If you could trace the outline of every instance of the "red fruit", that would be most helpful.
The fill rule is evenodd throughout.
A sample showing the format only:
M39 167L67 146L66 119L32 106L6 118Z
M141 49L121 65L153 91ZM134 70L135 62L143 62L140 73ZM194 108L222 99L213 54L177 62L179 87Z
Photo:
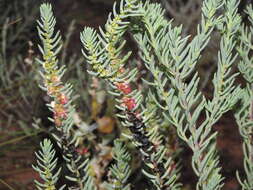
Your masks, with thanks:
M127 83L117 83L116 86L118 89L119 90L123 92L124 94L128 94L132 92L132 90L129 84Z
M129 98L125 97L123 99L123 104L128 108L126 109L131 110L135 108L136 106L136 102L133 98Z

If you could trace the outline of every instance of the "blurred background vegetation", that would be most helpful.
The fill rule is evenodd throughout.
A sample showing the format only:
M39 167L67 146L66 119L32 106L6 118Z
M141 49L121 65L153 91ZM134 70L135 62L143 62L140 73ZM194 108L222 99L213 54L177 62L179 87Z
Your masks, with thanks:
M38 17L40 3L45 1L35 0L0 0L0 117L0 190L13 189L19 190L34 189L33 180L36 176L35 172L31 169L31 165L34 161L34 151L38 149L39 141L44 137L50 135L51 125L47 118L51 114L47 109L46 105L49 101L46 95L38 86L42 82L39 73L40 67L35 60L39 55L37 47L39 41L36 28L36 21ZM65 78L74 85L75 103L77 107L76 120L76 126L96 123L97 128L86 147L94 145L103 154L99 159L102 165L109 162L111 158L108 154L111 148L109 141L119 134L116 120L113 116L114 110L114 102L107 93L107 87L103 82L90 77L86 71L86 65L81 54L81 44L79 40L79 35L84 26L98 27L106 22L107 16L111 10L114 0L51 0L57 20L57 26L62 32L64 44L59 63L68 66ZM223 169L227 184L224 189L239 189L235 176L235 171L242 168L242 157L241 142L236 125L231 114L227 114L226 118L219 122L215 128L220 132L218 143L222 161ZM202 0L155 0L164 6L168 19L174 18L174 24L184 24L184 35L194 35L200 18ZM210 80L215 69L217 49L219 45L219 35L214 33L212 40L205 52L198 69L203 80L200 87L207 97L212 89ZM182 154L183 162L182 179L187 189L195 182L195 178L192 174L190 163L191 151L185 150ZM97 138L104 143L102 148L96 144ZM134 44L129 43L130 47L136 49ZM244 3L240 6L243 10Z

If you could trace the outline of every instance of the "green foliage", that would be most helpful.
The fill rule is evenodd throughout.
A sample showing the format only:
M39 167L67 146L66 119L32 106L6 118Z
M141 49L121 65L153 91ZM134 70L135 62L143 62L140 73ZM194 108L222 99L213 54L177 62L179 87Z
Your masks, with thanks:
M246 81L246 86L241 94L241 99L240 106L235 115L237 123L239 127L239 131L243 139L244 166L245 171L247 179L243 180L239 177L239 173L237 173L237 178L241 185L243 190L248 190L253 188L253 156L252 158L253 151L252 142L253 120L253 95L252 91L253 77L253 72L252 68L253 62L253 58L251 55L253 44L252 40L253 34L252 35L253 27L253 11L252 6L248 6L246 11L248 15L250 22L250 26L241 25L240 30L240 43L238 47L238 52L241 58L241 59L238 65L239 70L243 76Z
M117 163L113 165L110 169L112 181L112 184L108 184L108 189L113 190L130 190L130 184L127 184L127 181L131 173L130 162L131 158L130 154L126 151L126 147L123 143L118 140L115 140L114 143L114 152L113 150L114 155L114 159L115 159Z
M109 16L104 28L99 27L99 32L90 27L85 27L80 37L83 47L82 53L90 66L89 72L92 76L100 78L110 85L110 94L114 96L116 100L117 116L121 124L121 128L129 129L121 136L127 137L132 143L139 154L144 164L141 168L143 173L152 185L149 189L183 189L180 180L180 154L176 151L170 149L167 140L166 127L174 128L178 136L192 151L191 165L198 179L196 186L196 190L222 190L224 178L221 173L220 160L216 146L217 132L213 131L214 124L227 112L233 109L240 99L241 104L235 115L243 139L244 161L246 180L242 181L238 174L238 179L243 189L252 189L253 164L252 157L252 84L253 79L251 51L252 47L252 27L242 26L242 21L238 11L239 1L233 0L204 0L202 7L201 21L198 25L196 35L192 37L183 35L183 26L173 26L173 20L168 21L165 17L165 10L158 4L147 1L143 3L137 0L121 0L118 12L114 3L113 11ZM72 85L62 83L62 77L65 71L65 67L58 64L58 55L62 46L60 33L54 30L56 22L50 4L41 4L41 21L38 21L38 31L43 45L39 47L44 59L38 61L43 68L42 77L44 81L43 88L53 101L48 105L55 116L49 120L55 123L56 129L53 135L62 149L66 164L71 174L65 177L76 184L70 188L94 190L100 188L100 184L95 184L92 165L89 159L77 152L77 138L73 129L73 119L75 111L72 98ZM197 66L205 49L210 41L214 31L219 32L220 36L220 45L217 57L217 69L213 77L213 91L212 98L207 99L199 88L200 80ZM123 137L114 143L114 163L107 174L109 179L105 184L108 189L121 190L128 190L132 187L129 181L131 173L130 155L122 143ZM131 56L131 51L127 52L125 34L130 33L139 48L138 56L144 64L151 77L143 78L143 90L137 87L137 75L139 71L128 63L137 64L137 60ZM238 68L248 83L244 89L234 83L238 73L231 71L237 61L237 52L241 58ZM253 11L250 5L246 11L253 26ZM84 135L88 134L89 126L86 132L81 131ZM237 48L238 39L240 35L239 44Z
M71 98L72 90L72 86L69 84L64 84L61 80L64 74L65 70L64 66L59 67L58 59L57 56L62 48L60 32L59 31L55 33L55 29L56 21L53 14L51 4L42 4L40 8L41 20L42 21L38 21L38 30L39 36L42 41L43 46L39 46L40 51L43 56L43 60L37 60L41 65L43 67L44 71L40 73L44 81L44 86L41 86L41 88L48 92L47 93L52 99L51 103L47 105L53 113L53 118L49 118L55 125L58 132L52 135L56 138L58 144L62 149L64 158L66 162L67 167L71 174L66 176L67 179L75 183L77 183L73 186L82 189L95 189L92 181L88 174L89 174L89 167L88 160L84 161L84 158L76 152L75 142L76 140L75 135L73 135L71 131L73 126L74 120L73 115L75 111ZM61 135L56 135L59 133Z
M38 153L35 153L37 158L37 166L33 166L33 167L39 174L44 183L41 183L36 180L35 181L36 185L38 190L43 190L41 189L48 190L56 190L56 184L59 178L59 175L61 171L61 168L56 169L57 167L57 158L55 158L55 150L53 149L53 145L49 139L44 139L43 142L40 143L41 149ZM59 189L63 189L65 187L63 186Z
M81 35L81 40L85 48L83 52L84 55L94 70L90 73L108 80L111 85L113 90L112 94L118 98L117 100L120 105L116 105L117 108L122 111L122 114L118 114L119 118L123 119L122 125L128 127L131 132L130 139L133 139L134 145L139 149L147 168L143 170L144 174L149 178L158 189L169 187L175 189L179 186L176 182L177 176L176 164L172 162L172 158L167 159L165 155L167 151L165 147L161 145L156 148L154 142L160 141L160 136L156 130L152 130L153 133L147 134L146 127L148 126L148 122L151 117L152 113L145 116L141 114L138 115L137 110L142 101L141 92L136 90L128 92L121 88L124 86L130 87L130 83L134 81L137 73L136 69L129 71L127 70L123 72L119 71L124 67L125 62L129 59L130 53L124 54L123 49L125 42L120 39L130 22L122 22L121 19L125 19L133 17L133 16L142 17L144 12L140 4L136 5L130 5L138 1L125 1L127 2L121 1L119 14L117 14L114 5L113 19L109 19L105 26L105 32L100 28L101 35L97 34L95 30L91 28L85 28L83 33ZM133 10L127 10L126 12L128 6ZM145 109L143 109L143 114L145 113ZM170 167L173 169L165 169ZM139 10L134 10L139 7ZM121 25L120 28L117 26Z
M203 96L198 90L199 79L197 73L193 73L196 65L204 48L210 39L210 35L216 24L221 23L221 17L215 17L215 12L224 4L220 1L205 1L202 8L202 21L198 28L197 34L189 44L187 45L188 37L181 37L182 27L176 27L172 28L171 23L161 22L163 20L153 16L155 21L143 19L148 32L145 34L139 34L135 36L136 40L140 45L141 55L147 67L152 73L154 78L154 82L148 83L156 88L157 96L159 100L153 95L158 107L165 111L164 116L177 128L178 136L188 144L193 151L192 166L195 172L199 177L199 181L197 185L197 189L220 189L222 185L221 181L220 168L218 168L218 159L214 141L216 134L211 134L211 128L216 121L220 118L222 114L230 109L237 99L236 95L240 89L235 90L231 88L235 75L226 80L222 75L228 75L229 69L234 60L228 60L227 57L231 57L230 51L222 50L228 46L232 46L231 51L234 45L232 40L226 40L225 43L230 43L220 47L222 48L218 66L218 71L214 78L215 90L213 100L207 102ZM234 17L234 11L231 7L236 8L232 1L227 6L229 19L235 22L236 27L238 23L238 19ZM147 15L155 15L158 11L162 16L162 12L158 5L152 4L150 8L146 8ZM206 120L199 126L196 125L201 113L205 110L206 116ZM171 89L167 92L164 90L169 82ZM224 105L224 100L228 95L232 97L227 99L229 102ZM228 61L227 65L223 67L222 59ZM234 25L232 25L232 31L228 35L233 35ZM222 93L221 98L217 93L217 88L220 89L218 93ZM216 85L224 85L227 89L222 88ZM192 79L185 82L190 75ZM153 48L155 55L150 54ZM223 54L228 52L228 55Z
M130 52L121 58L121 52L125 45L126 41L121 39L121 38L130 24L127 20L134 16L137 16L141 14L138 9L139 5L137 0L126 0L125 2L121 0L120 7L120 11L118 14L116 11L116 3L114 4L113 15L113 20L112 18L112 14L110 14L107 22L105 25L105 31L100 28L101 35L98 35L94 29L88 27L84 29L83 33L81 35L81 40L87 52L83 51L84 56L93 67L94 71L90 73L103 78L108 78L112 82L121 82L116 80L119 74L119 70L124 64L131 54ZM128 79L136 72L131 71L128 76L124 76L121 80Z

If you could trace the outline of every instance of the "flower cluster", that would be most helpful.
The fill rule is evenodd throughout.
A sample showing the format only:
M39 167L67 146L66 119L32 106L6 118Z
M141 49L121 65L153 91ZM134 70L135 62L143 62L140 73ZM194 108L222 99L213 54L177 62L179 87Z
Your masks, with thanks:
M43 67L43 71L41 73L42 77L44 80L43 88L52 99L50 106L50 108L53 113L53 121L57 127L64 127L63 121L67 119L71 109L71 105L69 103L71 92L71 86L62 83L61 78L64 74L65 70L64 71L64 66L59 66L57 56L62 48L61 37L59 31L55 33L54 26L55 28L56 21L53 15L51 5L47 4L43 4L40 9L41 15L41 20L38 21L38 30L39 36L42 42L42 45L39 45L39 49L43 57L41 60L37 59L37 62ZM65 126L71 126L69 122L69 124ZM68 131L68 129L65 130Z
M133 110L136 106L136 102L134 98L123 97L122 101L123 99L123 104L126 108L127 107L128 110Z
M121 91L123 94L127 94L126 95L132 92L132 90L130 86L131 85L125 82L121 83L116 83L116 86L120 92Z
M53 109L54 116L53 117L55 125L58 127L62 126L62 124L63 120L67 119L68 110L67 109L66 105L69 101L69 99L67 95L63 92L64 86L61 84L60 77L58 77L56 73L52 74L47 74L50 76L45 76L49 79L47 80L46 80L44 84L47 90L47 94L52 97L54 101L51 102L51 106ZM52 72L54 72L53 69Z
M137 103L136 105L136 101L133 97L129 97L126 95L129 95L132 91L130 84L125 82L121 82L123 83L115 83L115 85L117 88L124 96L122 99L122 105L128 109L130 111L132 110L136 107Z

